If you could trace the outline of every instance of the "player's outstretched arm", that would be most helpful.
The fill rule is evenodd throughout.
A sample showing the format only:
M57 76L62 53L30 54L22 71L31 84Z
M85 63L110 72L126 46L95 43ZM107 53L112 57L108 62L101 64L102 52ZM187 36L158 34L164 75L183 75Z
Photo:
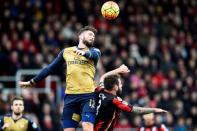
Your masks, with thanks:
M34 87L36 84L37 83L46 77L50 74L54 72L64 63L63 52L65 50L62 50L58 55L52 62L53 63L51 63L45 68L41 70L41 72L32 79L29 81L24 82L22 81L19 82L19 86L23 88L32 87Z
M133 106L132 111L134 113L139 114L143 114L156 113L168 113L168 111L158 108L151 108L141 107Z
M130 71L126 65L122 64L121 66L113 70L108 72L101 76L100 81L100 83L103 82L106 77L110 75L123 74L130 72Z

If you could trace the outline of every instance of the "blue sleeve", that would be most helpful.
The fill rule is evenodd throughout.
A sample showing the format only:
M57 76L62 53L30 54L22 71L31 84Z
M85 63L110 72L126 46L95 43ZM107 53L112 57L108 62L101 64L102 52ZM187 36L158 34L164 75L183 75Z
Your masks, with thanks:
M3 119L5 118L1 117L0 118L0 131L3 131L2 128L4 124L4 120Z
M99 49L95 48L90 48L89 51L85 52L85 55L83 55L87 58L95 60L93 61L98 61L101 55L101 53Z
M40 73L33 78L33 79L35 82L36 83L48 76L49 74L54 73L63 63L64 65L65 60L64 62L63 54L64 50L62 50L58 55L52 62L52 63L49 64L46 68L42 69Z
M31 120L29 120L28 127L28 131L41 131L37 124Z

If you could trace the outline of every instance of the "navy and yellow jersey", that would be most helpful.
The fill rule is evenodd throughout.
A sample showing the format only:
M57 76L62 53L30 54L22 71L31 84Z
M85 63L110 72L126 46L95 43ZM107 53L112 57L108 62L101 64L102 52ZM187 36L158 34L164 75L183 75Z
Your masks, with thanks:
M84 56L78 55L75 53L74 52L76 49L76 47L69 47L71 48L66 48L63 53L64 60L65 60L67 65L66 84L66 94L76 94L89 93L94 92L96 85L94 79L96 68L95 66L97 62L97 60L92 59L88 59L88 58ZM88 48L84 48L83 51L88 52L89 49Z
M50 64L45 68L35 77L33 79L36 83L38 82L50 74L54 72L59 68L66 62L66 88L65 93L68 94L83 94L90 93L94 92L94 91L96 87L94 79L95 74L96 70L96 65L101 54L99 50L99 49L93 47L89 48L85 48L81 49L75 46L73 47L66 48L62 50L51 64ZM77 49L79 49L85 51L85 53L82 57L82 55L78 55L75 53L73 52Z
M6 115L0 118L0 131L40 131L40 130L35 122L34 122L23 115L22 117L17 120L14 120L12 117L12 115Z

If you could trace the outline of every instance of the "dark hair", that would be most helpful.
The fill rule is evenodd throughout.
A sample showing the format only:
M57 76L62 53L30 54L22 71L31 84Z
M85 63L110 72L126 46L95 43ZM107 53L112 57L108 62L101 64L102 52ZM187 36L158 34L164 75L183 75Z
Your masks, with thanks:
M95 27L89 26L85 26L85 27L80 29L78 33L78 36L83 32L88 30L91 31L96 35L97 33L97 29L93 28Z
M110 90L108 91L112 90L112 89L114 85L118 85L119 83L119 81L117 81L121 78L120 77L119 75L109 75L111 76L106 76L108 77L104 78L104 85L105 89Z
M18 96L14 97L11 101L11 104L12 106L15 100L19 100L23 101L24 104L24 100L23 97Z

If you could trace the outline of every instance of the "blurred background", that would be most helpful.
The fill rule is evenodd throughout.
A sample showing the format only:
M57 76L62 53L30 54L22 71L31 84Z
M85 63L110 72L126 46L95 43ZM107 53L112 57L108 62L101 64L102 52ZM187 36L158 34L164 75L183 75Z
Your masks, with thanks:
M102 56L98 64L96 80L104 73L117 67L123 63L127 65L131 70L130 74L123 76L123 98L132 105L155 107L162 108L172 113L167 115L156 115L155 118L156 123L164 123L170 130L181 131L192 131L197 130L197 29L197 0L116 0L120 8L120 13L117 19L110 21L105 20L101 15L100 11L101 5L106 1L102 0L1 0L0 3L0 115L10 112L9 101L16 94L22 94L25 99L26 113L36 120L44 131L62 131L61 124L62 99L64 94L65 76L64 65L62 69L58 69L57 73L39 83L37 89L25 90L21 91L18 87L17 80L28 80L34 76L38 70L43 68L51 62L63 48L71 46L77 45L77 41L76 34L80 28L86 25L91 25L98 29L98 34L96 39L95 46L101 50ZM117 130L131 129L134 130L144 123L141 116L122 112L120 120L117 126Z

